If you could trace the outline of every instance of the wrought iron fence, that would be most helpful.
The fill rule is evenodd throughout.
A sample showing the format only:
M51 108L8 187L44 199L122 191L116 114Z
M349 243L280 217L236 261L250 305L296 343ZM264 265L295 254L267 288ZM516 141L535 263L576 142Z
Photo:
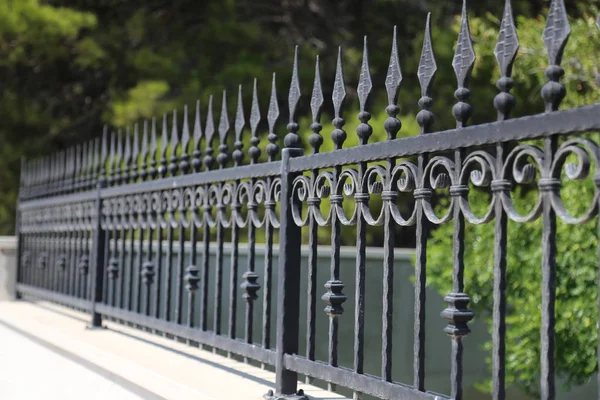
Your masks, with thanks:
M244 153L242 135L246 123L240 85L233 129L235 136L233 152L227 147L230 128L225 92L218 127L213 122L213 97L209 98L205 124L201 124L201 108L198 102L191 127L186 107L181 128L174 113L169 131L167 115L159 127L155 118L128 134L104 132L101 138L23 164L19 208L19 292L66 304L92 313L92 326L100 326L105 316L184 338L275 367L277 379L274 398L304 398L297 390L298 374L351 389L357 398L363 393L385 399L462 399L463 339L470 333L468 322L473 318L463 281L465 224L495 223L493 333L493 398L505 399L505 366L507 221L528 222L541 217L543 222L542 265L541 398L555 398L554 350L557 218L574 225L593 219L598 212L600 147L593 141L575 134L600 130L600 103L558 112L565 91L561 58L570 30L563 0L552 0L543 40L548 53L547 81L541 92L546 106L544 114L508 119L515 102L511 72L519 45L509 0L506 4L495 54L501 73L494 105L499 114L496 122L466 127L472 112L467 84L475 61L465 3L453 65L457 80L453 112L457 128L433 133L432 91L436 65L428 17L418 75L421 88L418 136L395 139L401 127L397 97L402 79L395 33L385 85L388 102L384 128L388 141L368 144L373 129L366 103L372 89L366 39L357 93L360 106L357 147L343 148L346 137L342 112L346 95L340 48L332 96L334 112L332 140L336 150L322 154L321 109L324 103L318 57L310 102L312 121L309 142L312 154L303 155L296 110L301 97L296 50L288 98L289 120L281 154L275 129L279 116L275 75L266 117L268 124L267 162L258 163L262 151L258 127L262 117L255 80L250 113L251 147ZM428 392L425 380L425 294L428 229L447 222L454 225L452 258L453 291L444 298L449 305L442 313L451 343L451 393L447 396ZM415 299L413 381L401 383L392 381L394 227L416 225ZM381 359L381 376L364 374L364 297L366 232L369 226L384 226ZM340 273L340 242L342 226L356 225L356 292L349 296L354 302L354 366L350 369L338 366L338 325L348 299ZM327 360L315 360L318 286L316 278L317 231L326 225L331 229L331 268L323 298L329 325ZM563 168L568 179L585 179L594 164L596 192L588 211L581 216L570 216L560 196ZM515 186L537 181L541 196L526 216L517 211L510 193ZM308 270L306 347L300 349L300 270ZM488 210L480 216L471 209L468 196L471 186L488 191L490 199ZM279 241L275 342L272 338L273 248L276 237ZM265 232L265 270L255 270L257 231ZM245 302L244 335L236 338L238 288ZM447 189L451 203L443 215L433 206L433 193ZM230 282L223 282L224 242L231 241ZM415 208L405 216L398 206L400 193L412 194ZM302 227L308 230L308 265L301 265ZM248 264L242 267L237 262L241 238L248 247ZM368 201L379 196L383 204L379 213L372 213ZM210 243L216 244L216 259L210 263ZM254 315L255 303L262 297L261 315ZM353 206L349 216L342 206L351 199ZM189 258L182 249L189 241L191 248ZM543 147L525 142L540 138ZM218 155L213 150L213 140L219 140ZM325 198L331 206L322 209ZM242 165L247 154L250 164Z

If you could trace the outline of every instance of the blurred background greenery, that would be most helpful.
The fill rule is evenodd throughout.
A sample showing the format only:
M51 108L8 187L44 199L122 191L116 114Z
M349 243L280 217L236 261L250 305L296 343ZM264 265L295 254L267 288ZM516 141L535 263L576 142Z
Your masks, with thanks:
M374 88L369 106L374 130L371 142L385 140L385 81L393 28L397 25L399 56L404 79L398 96L403 127L398 136L413 136L419 132L415 119L420 93L416 76L427 12L432 12L433 41L438 67L433 93L436 131L455 127L451 111L456 82L451 65L458 28L461 0L223 0L0 0L0 193L0 234L13 234L20 157L32 158L99 135L104 124L123 129L137 122L201 101L203 120L209 95L215 94L215 109L220 110L221 92L236 93L238 84L243 84L245 108L249 112L252 79L257 78L262 115L266 115L272 73L276 71L281 117L276 131L281 140L285 134L287 88L290 82L293 47L299 44L301 95L300 109L301 135L306 146L309 133L309 98L312 87L315 55L320 55L325 98L330 100L338 45L342 47L347 93L345 117L348 136L345 147L356 146L357 108L356 89L362 54L363 35L368 35L370 64ZM597 287L597 228L593 223L575 227L559 224L559 275L557 312L569 318L559 319L557 338L557 370L567 384L587 382L597 369L596 359ZM509 350L507 380L535 395L539 370L539 291L540 223L521 228L511 224L509 243ZM593 1L565 0L573 31L563 61L567 91L564 107L574 107L598 101L599 89L594 83L600 63L600 31L595 23L598 10ZM549 0L512 0L521 46L514 70L516 105L513 116L543 112L540 90L545 81L544 70L548 62L541 38ZM496 120L493 100L499 75L493 53L505 1L497 0L469 1L470 23L477 59L471 82L474 124ZM489 320L492 301L492 265L493 225L467 227L466 286L476 312ZM432 232L428 282L443 294L451 288L451 223ZM591 199L595 187L590 182L577 188L565 187L562 195L580 212L586 207L581 198ZM321 151L331 151L331 101L326 101L323 118L325 143ZM397 246L414 246L414 230L398 228ZM515 193L526 203L534 204L535 189ZM378 246L382 240L381 230L373 230L368 237L369 245ZM343 244L353 245L356 237L351 229L344 230ZM267 126L263 120L260 127L262 149L266 144ZM474 196L474 206L485 207L486 196ZM320 243L329 243L327 230L319 231ZM232 94L228 101L231 118L236 102ZM401 202L409 210L409 202Z
M217 105L223 88L236 94L238 84L244 84L245 104L249 110L252 78L258 78L262 110L268 103L271 74L276 71L283 122L286 115L284 103L291 74L291 63L294 44L300 45L300 77L303 96L301 114L308 115L308 103L313 77L315 55L320 54L325 97L330 98L337 46L343 46L348 96L346 117L348 137L347 146L355 145L356 85L359 74L363 35L369 35L370 62L374 85L372 106L375 132L372 141L386 137L380 124L375 123L384 120L384 83L391 44L393 26L397 24L400 58L404 79L399 97L404 128L400 135L416 135L415 117L419 95L416 73L427 12L432 12L434 44L439 67L434 90L437 129L449 128L454 124L450 111L455 83L451 63L456 33L456 15L460 12L461 0L228 0L212 1L172 0L0 0L0 144L0 234L13 233L19 162L22 156L29 158L99 135L103 124L121 127L201 100L204 112L209 94L215 94ZM474 123L493 120L495 115L492 103L496 73L492 51L503 6L499 0L477 0L469 4L474 41L486 51L479 54L473 82ZM528 39L529 25L541 25L547 0L514 0L513 7L518 16L523 45L516 69L518 76L515 93L519 99L516 114L536 112L542 108L538 94L541 74L546 63L540 36ZM578 93L588 93L593 71L581 67L576 75L566 75ZM576 20L594 11L590 2L568 0L567 5L571 17ZM593 59L593 52L578 51L577 56ZM568 49L577 49L575 41L584 39L578 36L571 39ZM324 120L329 120L330 102L326 102ZM331 126L324 126L323 134L327 139ZM228 102L232 112L236 102L231 97ZM278 131L283 137L286 126L282 123ZM309 123L301 125L306 137Z

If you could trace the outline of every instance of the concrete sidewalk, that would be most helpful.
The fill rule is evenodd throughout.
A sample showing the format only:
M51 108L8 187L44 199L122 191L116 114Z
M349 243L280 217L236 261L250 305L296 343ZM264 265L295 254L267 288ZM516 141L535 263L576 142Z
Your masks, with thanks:
M0 324L0 380L0 398L7 400L30 400L34 399L79 400L83 398L91 400L117 399L128 400L137 400L142 398L104 377L91 371L83 366L60 355L14 331Z
M113 323L106 323L108 329L86 330L87 315L47 303L18 302L0 302L0 395L1 399L101 399L166 399L227 400L238 399L261 400L263 394L274 387L274 373L165 338ZM309 397L316 400L341 399L345 397L309 385L298 384Z

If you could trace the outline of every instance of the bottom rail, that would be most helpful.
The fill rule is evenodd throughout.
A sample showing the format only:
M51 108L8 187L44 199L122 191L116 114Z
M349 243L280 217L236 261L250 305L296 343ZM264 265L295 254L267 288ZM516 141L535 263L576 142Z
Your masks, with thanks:
M111 317L149 328L216 348L274 366L276 362L276 355L275 351L234 339L214 334L214 333L184 326L171 322L102 304L96 304L95 311L105 316Z
M73 297L45 289L38 288L24 284L16 284L16 292L22 294L68 306L74 307L88 312L92 311L93 306L92 302L86 299Z
M384 381L380 378L374 376L363 374L359 374L351 370L340 367L333 367L325 363L317 361L312 361L296 355L286 355L284 361L286 369L341 386L355 391L385 399L420 400L449 400L449 397L431 392L422 392L417 390L413 387L403 384Z

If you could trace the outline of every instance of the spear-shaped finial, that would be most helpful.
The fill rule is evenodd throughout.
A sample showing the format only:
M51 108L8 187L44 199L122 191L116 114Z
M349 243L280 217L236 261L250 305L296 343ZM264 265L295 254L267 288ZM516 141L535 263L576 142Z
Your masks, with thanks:
M512 9L510 0L506 0L504 11L497 42L494 53L500 68L501 77L496 84L498 88L501 92L494 97L494 105L498 111L498 120L504 120L508 117L510 112L514 107L516 103L515 97L509 93L514 85L514 81L511 78L512 67L519 48L519 43L513 17Z
M121 171L122 165L122 156L123 152L122 137L122 131L119 129L117 132L117 145L115 161L116 163L115 176L115 180L116 184L120 184L122 181Z
M170 157L168 169L171 176L175 176L177 172L178 168L177 159L177 148L179 143L177 121L177 110L173 110L173 115L170 146L171 148L171 157Z
M461 25L454 57L453 62L453 66L457 79L458 88L455 92L455 96L458 101L453 108L453 115L457 121L457 129L466 126L468 120L472 114L472 106L466 102L470 96L470 92L468 89L468 83L475 61L475 55L471 38L467 10L466 0L463 0L463 4L461 20Z
M219 168L224 168L227 163L229 159L229 155L227 153L227 144L226 139L230 126L227 110L226 96L226 92L224 89L222 100L222 106L219 125L218 129L219 133L220 141L219 150L220 152L217 157L217 161L221 167Z
M190 136L188 118L188 108L186 104L184 107L184 115L182 131L181 142L181 153L179 167L182 173L185 174L189 171L190 164L189 163L189 150Z
M234 161L234 166L238 166L243 159L244 155L242 151L243 147L242 137L241 137L245 123L245 119L243 109L242 86L243 85L239 85L238 92L238 100L236 113L235 120L235 141L234 145L235 149L232 154L232 157Z
M158 156L157 152L158 148L158 144L156 126L156 118L152 117L151 131L150 148L150 157L148 173L150 179L155 179L158 172L156 168Z
M260 156L261 152L260 148L258 146L260 141L257 135L257 128L261 118L260 113L258 101L257 88L257 80L255 77L253 85L253 90L251 110L250 119L251 137L250 142L251 147L249 149L250 163L253 164L257 161Z
M107 183L107 178L106 173L107 165L106 167L108 156L108 126L105 125L103 131L101 142L101 148L100 163L99 170L98 183L101 187L105 187Z
M367 144L368 140L372 133L372 128L368 123L372 115L365 109L368 97L372 89L372 82L369 69L368 57L367 36L364 36L363 58L361 68L360 76L357 91L359 100L360 110L358 117L361 122L357 128L357 133L361 145Z
M321 83L320 70L320 64L319 57L317 54L315 64L315 74L310 105L311 105L312 121L311 127L312 133L309 137L309 143L313 149L314 154L318 153L320 148L323 143L323 138L320 133L322 126L320 123L321 111L324 101Z
M160 178L164 178L167 173L167 165L168 163L167 158L168 140L167 117L166 112L163 116L162 130L161 137L161 146L160 153L161 155L160 164L158 167L158 174Z
M96 137L92 142L93 143L92 158L91 172L90 187L93 188L97 184L98 178L100 160L101 144L101 138Z
M546 105L546 112L556 111L566 95L566 88L559 81L564 74L564 69L560 66L562 59L564 49L571 32L570 26L568 20L564 0L551 0L550 9L546 24L542 38L548 53L549 65L545 72L548 81L543 87L541 93Z
M332 122L335 128L331 133L331 137L334 143L335 149L341 149L346 138L346 133L342 128L345 123L344 119L341 116L343 103L346 96L345 83L344 84L342 61L342 48L338 47L338 52L336 72L333 89L332 98L334 109L334 118Z
M140 158L141 158L139 170L139 174L141 181L144 181L148 175L147 166L148 168L147 161L149 149L148 138L148 120L144 120L143 124L143 128L141 146Z
M130 176L130 172L133 168L132 162L132 158L130 134L130 128L127 126L125 134L125 142L123 155L124 165L122 175L122 179L123 183L128 183Z
M421 134L429 133L435 120L435 116L431 110L433 102L431 95L431 90L437 68L432 44L431 25L431 13L428 13L427 18L424 38L422 51L418 68L418 75L421 91L421 97L418 103L421 110L417 115L417 121L421 128Z
M201 141L202 137L201 118L200 109L200 102L199 99L196 103L196 110L193 134L194 145L192 165L194 172L199 172L202 164L200 146Z
M130 173L130 178L131 182L135 182L137 180L139 173L138 174L139 162L138 158L139 156L139 130L138 123L135 123L134 128L133 140L131 154L132 159Z
M287 128L289 133L284 138L284 146L288 148L302 148L300 137L297 133L299 129L299 126L296 119L296 111L297 105L301 96L298 73L298 46L295 46L293 65L292 75L289 92L288 99L289 114L290 118Z
M397 117L399 110L397 102L398 91L403 78L400 67L397 46L397 27L394 26L391 52L385 84L388 100L388 105L386 108L386 112L388 117L384 123L384 128L386 131L388 140L395 139L398 132L402 126L401 122Z
M276 87L276 75L274 72L273 74L271 96L270 98L269 107L267 115L267 119L269 128L269 133L267 137L270 143L266 147L266 151L269 157L269 161L273 161L279 151L279 147L276 142L277 142L277 136L274 131L275 124L279 116L279 110L277 98Z
M213 96L210 94L207 115L207 119L205 129L205 144L206 146L205 151L204 164L207 170L211 169L214 163L213 151L212 146L212 142L215 130L214 128L213 113Z

